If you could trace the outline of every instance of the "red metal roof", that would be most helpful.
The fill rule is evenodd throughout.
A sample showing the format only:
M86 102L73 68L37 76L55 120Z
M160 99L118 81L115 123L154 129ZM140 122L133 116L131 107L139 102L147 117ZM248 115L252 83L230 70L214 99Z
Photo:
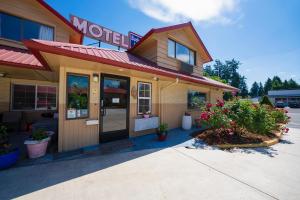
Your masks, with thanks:
M35 69L40 70L47 70L47 67L44 67L36 57L27 50L23 49L16 48L4 46L0 45L0 64L13 66L27 68Z
M39 51L51 53L85 60L92 61L119 67L135 70L141 71L154 74L168 77L177 78L187 81L201 84L214 86L220 88L237 91L238 89L228 85L213 80L206 77L199 77L190 75L186 75L174 70L167 69L159 66L155 63L131 53L113 50L104 49L91 46L87 46L75 44L66 43L49 41L39 40L28 40L23 42L35 55L41 58Z
M159 28L153 28L143 36L139 42L137 43L130 49L127 51L131 52L139 46L148 38L153 34L155 33L159 33L163 32L177 29L187 27L191 28L191 29L200 45L204 50L204 51L208 58L207 62L209 62L213 60L207 49L199 36L191 22L186 22L188 23L184 23L170 26Z

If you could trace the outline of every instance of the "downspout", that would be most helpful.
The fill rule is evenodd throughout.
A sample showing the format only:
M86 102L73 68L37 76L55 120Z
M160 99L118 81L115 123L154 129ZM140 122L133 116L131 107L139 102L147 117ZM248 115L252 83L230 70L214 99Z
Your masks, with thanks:
M170 87L179 83L179 78L177 77L175 82L172 82L167 85L163 87L160 87L159 90L159 109L160 123L163 123L164 121L163 105L162 101L163 97L162 95L164 90Z

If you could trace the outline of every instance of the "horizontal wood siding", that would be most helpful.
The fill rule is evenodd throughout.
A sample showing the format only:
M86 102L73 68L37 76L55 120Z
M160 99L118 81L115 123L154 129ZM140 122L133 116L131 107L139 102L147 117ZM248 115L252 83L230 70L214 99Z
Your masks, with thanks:
M162 89L162 102L161 100L162 106L162 121L169 124L169 128L176 128L181 127L181 123L182 117L186 111L190 112L192 114L193 124L195 119L199 117L201 112L199 109L188 109L187 105L188 101L187 96L189 90L193 90L205 93L207 98L207 102L215 103L217 99L222 99L222 91L214 89L209 87L203 86L197 86L184 84L175 84L165 89Z
M136 54L145 58L156 63L157 61L157 42L155 41L151 42L153 43L147 44L142 48L139 49L136 53Z

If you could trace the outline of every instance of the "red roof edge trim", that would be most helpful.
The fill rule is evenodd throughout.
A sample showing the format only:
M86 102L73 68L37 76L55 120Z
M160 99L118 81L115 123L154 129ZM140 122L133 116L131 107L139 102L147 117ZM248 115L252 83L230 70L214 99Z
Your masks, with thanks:
M200 46L204 49L205 53L208 57L209 61L208 62L212 61L213 60L206 47L199 36L191 22L187 22L187 23L178 24L176 25L170 26L154 29L152 29L148 32L142 38L135 46L128 50L128 52L131 52L139 46L149 37L154 33L158 33L167 31L177 29L186 27L190 27L192 30L197 39L200 44Z
M35 70L48 71L50 71L45 68L37 68L34 66L33 66L26 64L12 62L0 60L0 64L3 65L7 65L11 67L16 67L30 69Z
M38 3L49 11L54 15L57 17L68 26L76 32L80 34L81 37L80 40L82 44L83 38L83 33L77 29L64 17L60 14L48 4L43 0L36 0Z
M28 41L24 41L24 43L28 48L33 50L56 54L59 55L72 57L89 61L97 62L114 66L116 66L128 69L141 71L154 74L168 77L172 78L176 78L180 77L181 80L183 80L200 84L208 85L216 87L230 90L234 91L238 91L238 89L231 86L221 85L213 83L209 83L205 80L197 79L197 80L192 77L188 77L182 76L181 77L179 73L171 72L166 71L159 68L152 69L148 68L143 68L143 70L138 69L132 65L127 63L124 63L108 59L89 55L60 48L39 43L35 41L31 40L26 40ZM36 58L40 58L41 54L39 57Z

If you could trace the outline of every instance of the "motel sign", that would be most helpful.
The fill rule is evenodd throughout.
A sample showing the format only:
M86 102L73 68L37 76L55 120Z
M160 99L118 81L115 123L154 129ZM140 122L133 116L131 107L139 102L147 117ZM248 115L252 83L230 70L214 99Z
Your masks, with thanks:
M78 17L71 14L70 19L72 24L86 36L100 41L103 42L116 46L126 49L128 49L132 47L140 40L142 36L139 35L129 31L128 35L125 35L107 28L93 23L87 20Z

